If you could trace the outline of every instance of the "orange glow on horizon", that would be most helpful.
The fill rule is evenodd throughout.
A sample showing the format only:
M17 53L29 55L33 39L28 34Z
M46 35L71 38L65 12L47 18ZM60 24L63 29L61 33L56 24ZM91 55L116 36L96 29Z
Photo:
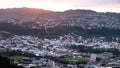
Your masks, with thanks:
M75 7L67 4L66 5L58 3L57 4L47 3L36 3L38 2L31 4L32 3L27 3L27 6L25 7L37 8L49 10L58 11L62 11L67 10L72 8L76 8ZM56 7L56 5L57 5L57 6Z

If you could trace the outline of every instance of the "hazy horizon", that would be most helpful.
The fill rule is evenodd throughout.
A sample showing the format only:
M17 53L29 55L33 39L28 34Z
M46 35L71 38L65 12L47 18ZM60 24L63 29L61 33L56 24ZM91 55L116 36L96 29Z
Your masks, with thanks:
M120 6L120 0L0 0L0 9L13 8L20 8L25 7L32 8L36 8L48 10L55 11L64 11L74 9L72 10L78 9L93 10L99 12L116 12L120 13L120 8L119 10Z

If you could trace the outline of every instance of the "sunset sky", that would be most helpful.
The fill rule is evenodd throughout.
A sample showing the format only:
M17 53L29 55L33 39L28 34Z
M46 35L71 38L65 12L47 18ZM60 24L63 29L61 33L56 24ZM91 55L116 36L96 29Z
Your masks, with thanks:
M94 10L100 12L109 12L107 11L112 12L119 12L120 14L120 0L0 0L0 8L13 8L17 7L15 8L19 7L17 8L22 7L26 7L37 8L49 10L58 11L63 11L71 9L89 9Z

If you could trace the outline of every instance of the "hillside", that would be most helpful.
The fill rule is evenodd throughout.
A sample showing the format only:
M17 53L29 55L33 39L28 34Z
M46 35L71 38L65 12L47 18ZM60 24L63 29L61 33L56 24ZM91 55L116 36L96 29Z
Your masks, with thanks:
M39 17L49 14L47 13L52 13L53 11L44 10L42 9L28 8L24 7L26 8L18 8L4 9L0 9L0 18L3 19L17 18L28 18Z
M72 33L78 34L86 36L119 36L120 34L120 13L112 13L108 12L106 13L102 13L90 10L78 10L80 9L74 10L69 10L62 12L55 12L47 10L40 9L28 8L14 8L10 9L0 9L0 30L7 31L13 34L31 35L38 36L44 36L42 37L50 36L56 36L65 34Z

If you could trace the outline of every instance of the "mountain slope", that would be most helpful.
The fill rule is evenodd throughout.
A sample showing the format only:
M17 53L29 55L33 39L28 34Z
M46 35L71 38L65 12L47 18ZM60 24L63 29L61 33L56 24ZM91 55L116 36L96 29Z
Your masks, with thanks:
M11 9L0 9L0 19L7 19L16 18L11 20L15 20L11 22L5 21L1 21L0 24L0 30L7 31L11 33L19 34L30 35L42 36L44 35L51 36L56 35L60 35L70 33L74 33L82 35L88 35L96 36L94 35L103 36L111 36L115 35L116 36L120 36L120 13L103 13L97 12L90 10L69 10L62 12L55 12L41 9L25 8L15 8ZM27 21L25 20L30 19L28 18L34 18L34 20L32 19L32 22L31 20Z
M29 18L40 17L44 15L42 14L46 14L46 15L50 13L53 13L53 11L44 10L42 9L28 8L12 8L10 9L0 9L0 18L4 19L8 18L6 19L13 18Z

